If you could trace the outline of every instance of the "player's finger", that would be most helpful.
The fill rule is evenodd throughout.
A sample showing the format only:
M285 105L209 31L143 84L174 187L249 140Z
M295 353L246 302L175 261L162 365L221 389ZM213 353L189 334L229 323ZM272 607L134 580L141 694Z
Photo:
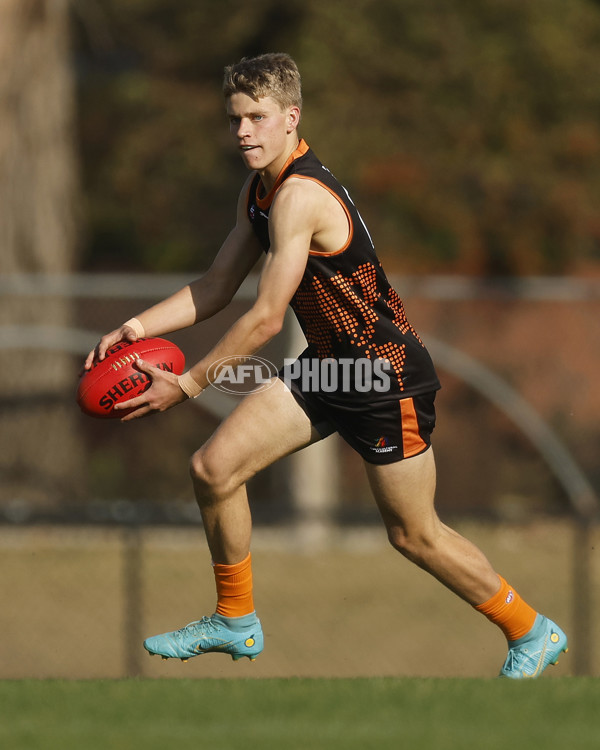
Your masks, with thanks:
M113 405L113 411L120 411L132 409L137 409L141 407L149 407L148 401L145 393L141 395L133 398L126 401L122 401Z
M161 370L152 364L148 363L141 359L137 359L134 364L135 368L148 375L152 380L156 375L161 373Z
M94 349L90 351L85 361L84 366L84 370L89 370L92 368L94 361L100 361L104 359L109 345L104 343L104 337L95 347Z
M155 412L147 403L144 406L128 414L121 418L120 422L126 422L141 418L148 416Z
M89 370L93 365L94 361L100 361L104 360L109 349L117 343L124 340L132 342L136 341L138 337L137 333L130 327L125 325L118 329L102 337L94 349L88 354L83 367L84 370Z
M95 355L95 349L89 353L84 362L80 375L82 375L84 371L91 370Z

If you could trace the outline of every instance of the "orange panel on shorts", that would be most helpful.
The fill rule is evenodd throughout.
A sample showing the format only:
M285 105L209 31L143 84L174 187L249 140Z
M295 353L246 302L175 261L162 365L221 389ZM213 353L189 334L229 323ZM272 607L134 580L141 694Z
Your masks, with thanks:
M418 422L413 399L408 398L399 400L401 413L403 445L403 452L404 458L416 455L425 449L427 445L420 435Z

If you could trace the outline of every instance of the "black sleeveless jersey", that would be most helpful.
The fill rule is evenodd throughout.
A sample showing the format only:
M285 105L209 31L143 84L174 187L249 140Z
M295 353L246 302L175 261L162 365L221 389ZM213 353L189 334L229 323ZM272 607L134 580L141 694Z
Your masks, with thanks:
M299 146L284 166L273 188L267 196L261 196L262 185L258 173L251 183L248 196L247 215L263 248L268 252L270 245L268 222L269 211L278 188L290 177L309 179L318 183L339 201L348 217L349 236L345 245L336 252L326 253L310 250L303 278L290 303L307 340L309 349L301 356L334 360L363 358L388 361L392 387L388 396L397 399L437 390L440 386L432 361L419 336L407 319L402 301L390 284L376 255L370 235L347 191L317 158L302 139ZM353 394L363 400L365 394Z

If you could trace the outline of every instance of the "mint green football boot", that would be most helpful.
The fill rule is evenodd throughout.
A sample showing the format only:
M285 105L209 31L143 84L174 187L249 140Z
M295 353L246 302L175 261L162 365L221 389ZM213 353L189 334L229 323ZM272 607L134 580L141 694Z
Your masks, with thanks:
M192 657L211 652L220 652L230 654L235 662L245 656L253 662L263 649L264 640L261 624L256 614L252 613L243 617L227 618L217 614L190 623L181 629L148 638L144 642L144 647L151 655L160 654L163 659L176 658L186 661Z
M499 676L514 679L531 679L539 677L548 665L557 663L561 652L568 652L568 643L566 634L553 622L538 613L532 631L516 641L509 641L509 652L505 663L500 672Z

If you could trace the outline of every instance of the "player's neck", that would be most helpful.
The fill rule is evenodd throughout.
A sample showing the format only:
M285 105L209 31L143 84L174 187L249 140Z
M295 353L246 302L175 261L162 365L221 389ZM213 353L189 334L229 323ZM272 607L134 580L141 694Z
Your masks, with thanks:
M266 194L268 194L276 183L281 172L290 159L292 155L298 148L300 141L296 134L281 155L264 169L258 171Z

